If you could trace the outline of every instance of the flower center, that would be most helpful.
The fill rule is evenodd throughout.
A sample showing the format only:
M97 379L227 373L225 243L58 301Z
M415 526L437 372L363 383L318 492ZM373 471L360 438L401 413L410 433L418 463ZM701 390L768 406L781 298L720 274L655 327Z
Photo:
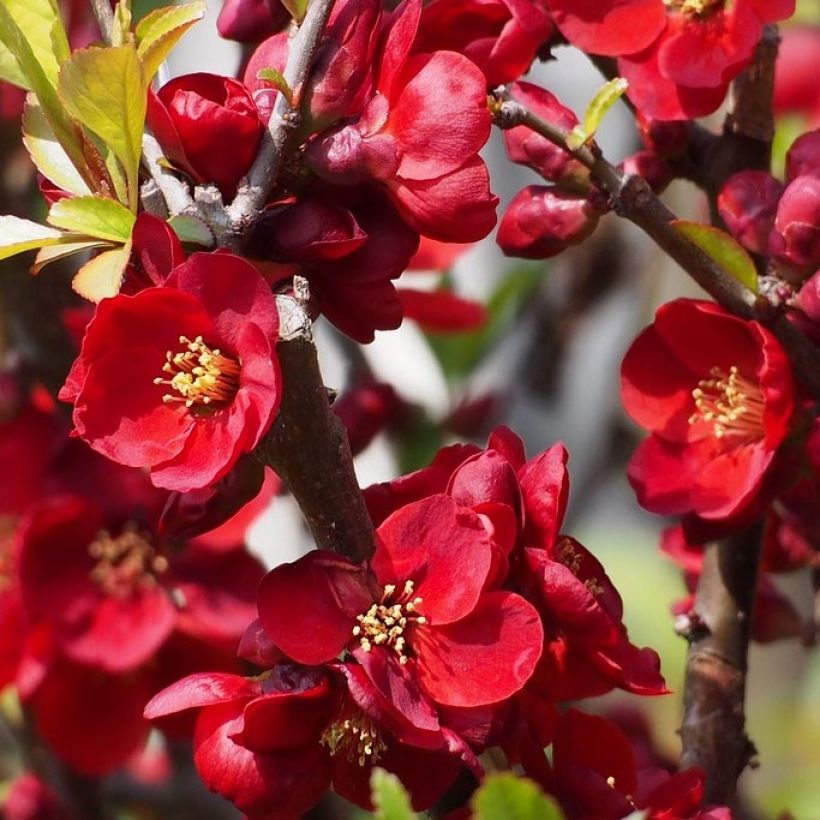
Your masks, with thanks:
M97 562L91 571L90 576L106 595L120 599L129 597L137 588L154 586L157 582L156 575L166 571L168 567L167 559L157 554L145 536L132 525L127 525L118 537L112 537L107 531L101 531L88 548L89 555Z
M740 375L737 366L731 366L728 374L718 367L714 367L709 371L712 378L699 381L697 387L692 390L696 411L689 419L690 425L702 422L712 424L714 437L720 439L731 436L747 439L760 439L764 432L763 418L764 410L764 398L759 386Z
M363 712L357 716L338 720L328 726L322 734L319 742L328 748L330 755L345 754L349 762L357 762L359 766L378 763L387 747L378 729L374 724Z
M724 6L726 0L665 0L665 3L668 8L679 11L688 17L693 18L702 18L708 16L712 11L716 11Z
M407 664L408 658L405 653L406 638L404 632L413 624L426 624L426 618L415 611L422 602L422 597L412 597L414 589L414 582L408 579L405 583L401 593L396 596L396 586L391 584L386 585L380 602L374 604L363 614L357 615L358 624L352 629L354 637L358 637L363 651L368 652L375 646L390 646L397 654L402 665Z
M203 405L215 408L227 406L233 399L239 387L240 363L236 360L222 354L220 350L210 348L199 335L192 341L185 336L179 336L179 344L186 346L183 351L175 353L169 350L166 354L166 362L162 368L164 372L172 376L168 379L160 377L154 379L154 384L168 386L176 393L168 392L163 397L163 403L182 402L189 408L195 405Z

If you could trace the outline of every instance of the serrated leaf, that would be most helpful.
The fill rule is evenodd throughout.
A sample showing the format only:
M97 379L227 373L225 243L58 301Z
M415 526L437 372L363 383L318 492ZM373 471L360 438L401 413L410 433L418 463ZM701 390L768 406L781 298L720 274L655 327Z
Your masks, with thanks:
M87 182L91 179L81 148L81 135L76 125L67 114L57 94L54 78L50 74L50 68L41 64L36 50L29 41L13 16L4 0L0 5L0 41L9 52L13 54L21 73L25 78L25 87L31 89L36 95L52 131L70 158L72 162ZM53 40L60 42L59 30L62 25L58 20L52 27Z
M742 284L754 293L758 292L757 270L749 253L730 235L713 226L685 220L676 220L671 223L673 227L686 237Z
M570 148L574 150L579 148L594 136L604 117L615 103L628 90L628 82L623 78L617 77L604 84L594 96L585 110L582 123L573 128L568 137L567 142Z
M261 69L257 73L257 79L271 83L272 85L284 95L290 105L293 105L293 91L288 84L283 75L279 70L270 67Z
M294 20L299 24L303 20L307 10L308 0L281 0L282 4Z
M5 259L28 250L56 244L62 241L65 235L63 231L28 220L9 215L0 216L0 259Z
M61 67L59 79L60 95L69 113L110 147L123 166L128 187L128 203L132 211L136 211L138 200L138 172L147 101L147 86L136 48L133 44L107 48L92 48L76 51Z
M136 216L118 201L102 197L86 196L60 199L52 205L47 220L50 224L63 229L97 238L119 243L127 242L131 235Z
M130 258L131 250L131 239L123 247L103 252L80 268L72 282L72 288L81 296L95 303L100 301L104 298L115 296L119 291L127 264Z
M488 776L471 800L474 820L562 820L563 814L557 804L543 793L533 781L507 773Z
M412 810L409 796L397 776L379 768L375 768L372 773L370 781L375 816L381 820L411 820L417 816Z
M56 85L59 64L68 57L70 50L66 33L59 15L59 11L56 0L3 0L2 5L9 18L23 36L28 45L35 60L52 86ZM15 46L18 35L0 19L0 40L18 64L20 74L26 83L24 87L31 88L27 68L20 64L20 56ZM9 59L7 55L0 59L0 64L6 63ZM4 76L3 79L14 80Z
M202 19L205 13L205 4L200 0L195 2L156 9L145 16L136 27L136 34L138 42L138 54L144 69L146 82L150 82L161 64L180 39L192 25Z
M40 273L44 267L51 263L71 256L81 252L110 246L108 243L97 240L87 239L79 241L71 241L69 237L66 240L40 249L31 268L31 272L36 275Z
M42 110L33 94L29 94L24 109L22 124L23 142L37 169L48 179L62 189L78 197L92 193L56 138Z
M186 215L175 215L168 220L169 224L179 238L181 242L200 245L210 247L215 244L215 237L213 232L209 226L199 218Z
M111 45L116 46L121 46L133 41L134 35L130 32L132 20L130 4L127 0L121 0L116 7L113 16L113 23L111 35Z

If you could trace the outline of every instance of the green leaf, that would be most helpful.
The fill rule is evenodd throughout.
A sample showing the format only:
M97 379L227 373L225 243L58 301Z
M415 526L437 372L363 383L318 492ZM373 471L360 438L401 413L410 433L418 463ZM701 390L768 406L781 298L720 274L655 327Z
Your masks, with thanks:
M63 241L65 236L64 232L35 222L8 215L0 217L0 259L5 259L31 249L57 244Z
M211 247L215 244L215 237L213 232L209 226L203 221L196 217L185 215L175 215L168 220L169 224L179 238L182 242Z
M754 293L758 292L757 270L752 259L746 250L731 236L715 227L685 220L675 220L670 224L741 283Z
M28 68L21 64L17 46L18 32L22 35L28 45L34 59L52 86L56 86L59 64L69 56L70 50L66 33L59 15L59 11L56 0L3 0L2 5L7 18L0 18L0 39L6 48L6 54L0 57L0 66L10 64L9 55L18 63L17 81L12 77L0 75L4 79L30 89L31 81L28 77ZM14 28L8 26L9 19L14 22Z
M193 24L202 19L205 13L205 4L200 0L196 2L156 9L145 16L136 27L136 34L138 42L138 54L143 66L146 82L150 82L161 64L179 40Z
M32 274L39 274L45 266L51 263L71 256L81 252L110 246L108 243L94 239L86 239L82 240L76 237L66 237L64 241L40 249L31 268Z
M602 120L617 100L621 98L628 88L628 82L625 78L616 77L606 83L594 96L588 105L585 111L582 124L575 127L570 134L567 141L570 148L575 149L579 148L595 135Z
M535 783L525 778L516 776L510 773L503 773L488 776L471 800L475 820L562 820L563 815L557 804L550 798L544 795Z
M123 166L128 187L128 205L136 213L138 201L138 170L146 110L147 86L135 45L124 45L110 48L90 48L74 52L61 68L59 80L60 94L69 113L98 137L109 147Z
M372 800L375 810L374 815L381 820L411 820L416 817L412 810L409 797L398 777L380 768L375 768L372 773L370 781L372 793Z
M257 72L257 79L271 83L276 88L284 95L290 105L293 106L293 91L288 84L281 72L274 68L263 68Z
M47 221L56 227L104 240L120 243L126 243L130 237L135 220L134 214L121 204L112 199L91 196L60 199L51 206Z
M51 74L56 57L52 54L52 60L45 58L45 67L40 61L38 54L11 13L9 5L3 0L0 4L0 41L14 57L25 80L25 86L35 93L53 133L85 180L90 182L91 176L86 164L81 147L81 135L76 125L67 114L57 94L54 78ZM58 35L62 25L57 19L52 26L53 40L59 44L62 38ZM16 0L12 7L17 8ZM40 4L44 0L36 0Z
M130 258L131 250L131 239L124 246L113 250L103 252L80 268L72 282L72 287L80 296L96 303L105 298L114 296L119 292L126 266Z
M125 45L133 41L133 35L130 30L132 21L131 9L129 0L120 0L115 9L113 16L113 22L111 38L111 45L116 46L120 46Z
M305 16L308 4L308 0L281 0L282 4L297 23L301 23Z
M29 94L25 104L22 123L23 141L37 169L48 179L61 188L77 196L83 196L91 193L90 189L57 140L42 110L33 94Z

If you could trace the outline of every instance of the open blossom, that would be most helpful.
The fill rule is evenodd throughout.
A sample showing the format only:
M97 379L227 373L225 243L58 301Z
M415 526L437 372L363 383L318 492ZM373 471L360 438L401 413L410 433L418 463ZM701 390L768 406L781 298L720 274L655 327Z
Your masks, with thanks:
M524 686L541 654L542 629L534 608L515 593L484 589L493 559L493 546L479 518L471 510L461 509L447 496L437 495L399 509L382 523L377 532L377 550L366 569L325 551L313 551L294 563L277 567L261 582L258 601L260 621L273 643L294 661L313 665L335 659L344 648L362 664L374 680L393 681L391 687L405 686L396 681L416 681L432 701L449 706L478 706L504 700Z
M622 398L627 411L637 423L649 430L650 436L640 445L629 465L628 474L642 507L665 516L691 514L710 522L743 521L774 494L768 477L774 480L777 454L792 428L795 405L793 379L788 359L776 339L762 325L735 317L712 303L680 299L659 308L654 323L633 342L625 357L621 370Z
M73 418L77 434L102 454L125 465L150 468L154 485L181 491L202 488L226 475L242 453L252 450L273 421L281 399L279 368L274 346L278 337L278 313L268 285L248 262L227 254L196 254L175 269L164 287L147 288L131 296L122 294L102 301L87 329L82 349L59 396L74 403Z

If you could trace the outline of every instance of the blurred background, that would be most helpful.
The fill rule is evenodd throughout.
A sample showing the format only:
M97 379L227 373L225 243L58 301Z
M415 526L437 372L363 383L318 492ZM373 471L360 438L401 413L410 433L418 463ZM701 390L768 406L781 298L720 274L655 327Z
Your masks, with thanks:
M634 643L658 650L669 689L681 692L686 644L674 634L670 605L686 594L680 572L657 552L659 533L668 522L640 511L625 477L625 465L640 436L620 408L618 374L625 348L663 302L681 295L699 295L692 282L639 231L612 215L604 218L590 241L546 262L530 263L504 258L491 237L475 246L458 250L455 260L405 274L400 282L418 290L449 286L455 293L486 305L488 319L481 328L463 333L435 333L410 320L364 348L344 340L323 320L316 332L326 384L340 390L375 381L391 385L397 397L381 431L355 459L362 486L426 465L439 447L467 437L480 443L494 424L507 424L523 437L531 455L560 440L569 447L572 485L567 529L601 560L624 600L625 620ZM759 767L747 770L741 781L753 816L820 820L820 658L797 640L752 647L747 715L750 735L759 750ZM35 281L27 275L28 258L0 261L0 353L12 322L31 321L31 306L61 301L67 271L48 271ZM39 219L46 213L32 185L32 170L19 143L19 122L5 115L0 126L0 211ZM294 502L279 496L253 526L249 537L253 548L269 566L293 559L311 546ZM233 74L244 59L239 46L219 39L214 24L221 2L209 0L209 17L186 36L169 65L169 76L201 70ZM603 81L586 57L570 48L558 48L553 62L537 65L526 79L544 86L579 114ZM679 694L650 700L621 694L602 699L596 707L645 709L655 742L671 757L678 757L681 704ZM497 133L485 151L501 211L516 192L537 180L533 172L508 162ZM640 148L633 120L623 103L609 113L598 135L608 160L618 162ZM819 124L820 91L812 109L781 112L775 150L775 169L795 135ZM693 185L676 181L663 198L681 218L709 219L704 198ZM814 27L816 72L820 70L820 1L799 0L797 19L786 27L783 55L788 56L790 29ZM776 581L808 618L814 606L809 578L778 576ZM135 16L160 3L135 1ZM707 124L719 129L722 117L718 111Z

